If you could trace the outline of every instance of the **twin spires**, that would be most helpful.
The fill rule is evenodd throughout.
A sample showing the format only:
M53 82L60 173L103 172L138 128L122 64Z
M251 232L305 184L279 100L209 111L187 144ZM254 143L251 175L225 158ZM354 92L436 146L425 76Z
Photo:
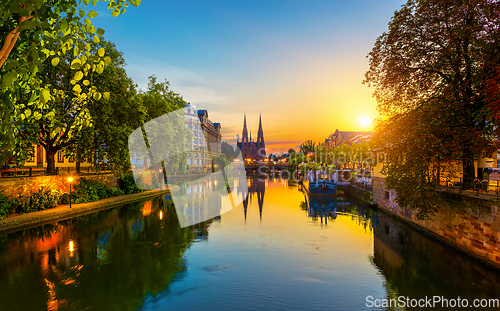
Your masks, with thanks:
M249 135L248 133L246 118L246 113L244 116L244 122L242 134L242 142L247 143L251 141L252 141L251 134L251 130ZM258 144L264 144L264 137L262 125L261 114L259 116L259 125L257 141Z
M259 160L263 160L266 158L265 143L263 131L262 121L261 114L259 117L259 126L258 133L256 141L252 141L251 132L249 133L247 126L246 117L246 113L244 116L244 122L241 140L237 142L237 146L241 151L241 153L244 159Z

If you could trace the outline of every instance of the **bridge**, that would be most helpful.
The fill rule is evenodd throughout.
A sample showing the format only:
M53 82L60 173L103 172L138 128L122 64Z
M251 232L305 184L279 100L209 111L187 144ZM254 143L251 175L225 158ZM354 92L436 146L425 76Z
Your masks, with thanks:
M289 164L280 164L264 163L262 164L245 164L245 170L248 175L265 175L263 174L273 175L282 173L284 171L288 171Z

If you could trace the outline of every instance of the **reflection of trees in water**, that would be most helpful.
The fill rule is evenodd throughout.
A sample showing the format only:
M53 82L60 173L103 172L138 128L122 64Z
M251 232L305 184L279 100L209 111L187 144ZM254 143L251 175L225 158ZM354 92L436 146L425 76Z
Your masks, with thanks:
M203 239L208 235L208 222L187 228L180 228L174 207L170 204L165 205L159 200L155 200L148 208L145 216L144 202L124 206L51 225L28 230L12 235L0 253L0 299L4 305L19 309L56 309L60 307L120 310L135 310L141 306L143 297L157 294L168 288L169 284L182 276L182 271L186 269L186 263L182 261L182 255L192 242L194 238Z
M496 298L500 289L499 273L459 252L416 231L407 225L384 213L380 213L378 217L378 223L374 231L374 255L371 260L374 265L386 278L388 298L393 298L392 293L412 298L422 298L426 296L443 296L448 299L467 298L471 304L473 299Z

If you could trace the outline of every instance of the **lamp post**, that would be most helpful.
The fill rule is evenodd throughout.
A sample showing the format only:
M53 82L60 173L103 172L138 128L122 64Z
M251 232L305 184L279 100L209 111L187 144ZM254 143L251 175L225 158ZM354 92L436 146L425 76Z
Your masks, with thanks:
M73 179L72 177L68 177L68 180L70 185L69 200L70 210L71 208L71 184L73 180Z

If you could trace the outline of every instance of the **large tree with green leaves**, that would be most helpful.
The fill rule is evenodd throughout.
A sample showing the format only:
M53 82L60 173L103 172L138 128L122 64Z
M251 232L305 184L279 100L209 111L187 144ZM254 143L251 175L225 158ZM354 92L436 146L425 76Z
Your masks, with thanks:
M79 45L83 40L90 39L97 43L104 33L104 29L97 29L92 25L91 18L98 16L97 12L89 8L90 0L57 0L53 1L35 0L7 0L0 3L0 33L4 35L0 39L0 72L2 83L0 110L0 161L4 163L6 154L12 156L12 151L14 147L14 134L12 130L12 119L16 120L20 117L15 115L12 103L17 101L20 96L20 90L29 81L32 95L29 100L30 105L43 106L56 97L49 89L45 88L37 73L43 69L44 63L48 58L52 56L53 66L57 65L57 59L72 54L77 55L86 48ZM116 16L124 12L130 4L135 6L139 5L140 0L101 0L109 3L108 8L112 10L112 15ZM99 66L87 62L80 58L80 63L70 64L75 67L81 66L81 71L85 76L89 71L93 72L102 67L101 58ZM50 40L57 37L61 41L56 45L51 44ZM93 7L99 0L92 0ZM76 81L75 86L86 80ZM88 63L90 68L86 67Z
M378 38L373 49L368 55L370 67L363 82L375 88L374 95L378 103L378 108L383 117L379 131L392 129L397 135L388 135L393 139L384 146L409 163L416 160L422 172L428 170L429 157L435 160L449 158L462 161L465 185L472 183L475 175L473 162L475 158L490 154L497 146L497 140L492 138L492 124L487 100L485 96L486 82L495 74L500 62L500 2L492 0L441 0L437 1L417 0L410 0L395 13L389 24L389 30ZM443 144L431 142L437 136L454 137L451 145L442 150ZM401 182L388 185L400 193L404 192L404 187L410 184ZM421 185L422 179L420 175L411 180L413 185ZM418 127L414 120L425 123ZM413 126L405 126L400 123L404 121ZM420 158L414 158L418 154Z

